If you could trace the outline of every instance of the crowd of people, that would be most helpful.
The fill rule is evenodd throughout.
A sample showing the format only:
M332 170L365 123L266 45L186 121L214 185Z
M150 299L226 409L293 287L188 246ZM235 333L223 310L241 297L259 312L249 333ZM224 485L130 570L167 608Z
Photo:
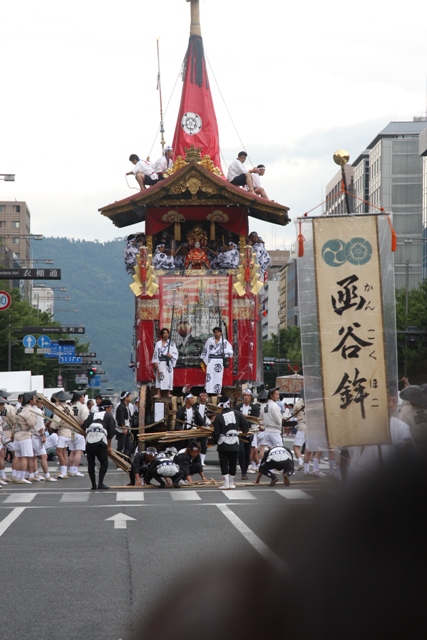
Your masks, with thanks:
M193 248L185 241L178 242L164 233L157 241L152 258L152 265L156 270L173 271L180 271L187 269L201 268L213 271L225 271L238 268L240 264L240 255L237 236L233 234L207 241L206 246L201 247L199 242L195 242ZM130 275L134 275L137 262L137 256L148 240L143 232L130 234L127 238L124 253L125 269ZM264 241L257 232L253 230L246 239L247 246L251 246L256 255L256 262L260 267L260 276L262 280L271 262L271 258L266 250Z
M49 482L84 476L79 469L83 452L87 455L88 471L93 489L109 489L104 483L113 439L117 440L116 450L131 461L130 485L150 484L153 479L162 487L168 485L178 488L184 484L194 484L193 476L200 476L201 481L206 480L204 473L208 443L216 445L223 482L221 489L234 489L238 465L243 482L248 480L248 474L257 474L252 484L259 484L263 475L270 480L270 486L274 486L282 475L284 484L289 485L291 475L302 470L304 476L324 477L328 475L343 480L369 470L381 454L385 459L389 452L401 448L425 447L427 440L427 385L411 385L401 391L400 417L392 416L390 421L391 445L346 448L341 450L311 451L307 448L307 427L305 413L304 390L293 406L280 400L279 388L259 391L256 401L252 389L243 389L241 399L233 408L229 396L220 395L217 404L209 403L208 391L202 391L198 398L188 392L175 416L175 431L188 431L188 438L179 437L179 448L166 445L163 451L150 446L143 452L137 452L138 414L138 398L132 403L132 394L124 390L120 395L120 401L115 407L112 400L99 395L93 400L86 401L82 390L71 394L61 391L50 398L58 410L53 413L47 410L35 392L23 393L14 406L8 402L9 392L0 389L0 487L8 483L27 484L44 481ZM72 416L87 436L74 432L68 422L61 417L62 413ZM59 463L59 473L55 478L50 475L48 463L51 459ZM329 462L329 475L321 472L319 466L322 459ZM193 437L192 430L207 428L206 435ZM95 459L99 461L99 481L95 476ZM11 476L6 475L5 461L11 463ZM289 448L293 436L293 451Z

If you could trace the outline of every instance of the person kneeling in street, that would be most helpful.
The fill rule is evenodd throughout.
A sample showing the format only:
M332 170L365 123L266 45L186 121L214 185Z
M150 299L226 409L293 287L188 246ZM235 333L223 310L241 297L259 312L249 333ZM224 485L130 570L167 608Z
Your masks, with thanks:
M275 446L268 450L264 455L259 467L259 472L253 484L260 484L261 475L265 475L271 479L269 486L273 486L278 482L278 478L272 470L278 470L283 471L284 484L289 487L290 483L288 473L292 474L294 470L293 454L288 448L281 446Z
M158 453L156 447L148 447L145 452L139 452L135 454L132 460L131 469L129 474L130 478L130 481L127 486L141 486L145 484L144 477L150 466Z
M162 452L157 454L154 460L146 472L144 478L146 484L150 484L153 478L160 484L160 488L166 488L165 478L170 478L172 482L172 486L176 488L180 488L179 481L183 479L184 475L177 464L172 460L169 459L164 452Z
M92 485L91 490L99 489L104 491L110 488L103 483L108 467L108 454L112 449L111 443L115 434L116 424L115 420L112 414L113 405L110 400L106 399L100 403L97 413L90 413L83 426L86 433L86 453L88 465L88 472ZM99 482L97 487L96 481L95 468L95 458L97 458L100 464L99 477Z
M179 468L188 484L193 484L191 476L198 473L203 481L206 481L203 471L203 466L201 462L200 452L201 448L199 444L193 439L188 445L184 452L178 453L174 458L174 462L178 464Z

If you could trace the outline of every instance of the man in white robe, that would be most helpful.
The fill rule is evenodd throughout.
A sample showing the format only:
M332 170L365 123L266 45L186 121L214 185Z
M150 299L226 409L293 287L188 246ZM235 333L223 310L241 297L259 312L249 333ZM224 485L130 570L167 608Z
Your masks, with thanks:
M178 356L178 351L175 343L170 341L169 330L165 328L160 331L160 340L156 342L152 361L156 375L156 397L160 397L162 390L168 390L168 396L172 396L173 384L173 378L174 368L177 362Z
M232 346L222 335L222 331L220 327L215 327L213 330L214 336L209 338L206 342L201 353L201 358L206 366L206 378L205 387L207 394L221 395L224 367L224 359L229 358L233 356L233 350Z

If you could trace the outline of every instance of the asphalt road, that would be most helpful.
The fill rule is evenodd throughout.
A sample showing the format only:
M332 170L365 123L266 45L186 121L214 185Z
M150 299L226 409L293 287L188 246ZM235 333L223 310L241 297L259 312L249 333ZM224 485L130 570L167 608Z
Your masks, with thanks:
M269 563L284 563L272 551L269 540L278 516L296 517L297 510L308 509L315 502L326 502L338 488L325 479L304 478L301 473L292 476L290 488L280 484L270 488L267 482L258 488L246 483L233 491L222 491L213 486L175 489L115 489L93 492L87 475L47 484L19 485L10 484L0 490L0 537L2 588L2 639L21 640L26 636L39 640L53 637L57 640L89 639L94 640L127 640L129 625L136 624L141 614L146 613L171 585L179 589L183 577L196 570L203 573L206 563L216 558L226 561L237 556L243 561L260 554ZM124 486L128 480L124 473L110 467L106 480L110 486ZM215 464L207 464L206 477L220 479L219 467ZM216 462L216 452L209 452L208 462ZM57 465L49 463L53 472Z

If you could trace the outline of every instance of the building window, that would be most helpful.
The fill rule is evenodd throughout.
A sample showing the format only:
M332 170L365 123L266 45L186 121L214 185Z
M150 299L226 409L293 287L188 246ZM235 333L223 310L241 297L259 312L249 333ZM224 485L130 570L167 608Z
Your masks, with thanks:
M20 226L20 222L18 221L12 221L12 228L18 228L19 230Z
M12 211L18 213L20 213L20 205L13 205L12 207Z
M0 205L0 212L5 212L6 210L6 206L4 205Z
M5 228L6 226L6 221L0 221L0 228Z
M12 244L19 244L20 240L20 238L18 237L13 237L12 240Z

